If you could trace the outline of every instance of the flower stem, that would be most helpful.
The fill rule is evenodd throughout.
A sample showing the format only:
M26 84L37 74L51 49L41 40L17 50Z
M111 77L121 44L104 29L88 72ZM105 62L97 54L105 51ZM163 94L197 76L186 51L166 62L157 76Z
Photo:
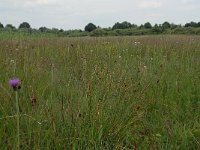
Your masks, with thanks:
M19 150L20 148L20 141L19 128L19 106L18 95L18 91L15 91L16 104L17 116L17 149Z

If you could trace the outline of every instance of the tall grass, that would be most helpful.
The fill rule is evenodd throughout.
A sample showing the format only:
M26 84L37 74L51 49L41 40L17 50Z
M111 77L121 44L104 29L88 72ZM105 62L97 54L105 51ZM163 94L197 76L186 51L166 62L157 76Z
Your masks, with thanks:
M0 143L1 149L13 149L17 147L16 134L16 120L14 116L16 112L15 105L15 96L8 84L8 80L13 77L17 77L21 79L21 88L19 92L20 124L20 148L25 149L200 149L200 85L200 37L196 36L143 36L139 37L73 38L47 38L31 39L27 38L19 39L5 39L0 40ZM13 74L13 63L16 63L16 70Z

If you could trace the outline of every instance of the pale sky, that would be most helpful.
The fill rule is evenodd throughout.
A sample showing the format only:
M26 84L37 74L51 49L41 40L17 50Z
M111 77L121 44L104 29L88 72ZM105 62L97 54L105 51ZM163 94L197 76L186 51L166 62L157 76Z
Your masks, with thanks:
M85 25L91 22L102 27L111 27L117 22L127 21L139 25L144 23L149 22L153 24L158 23L162 23L165 21L169 21L170 23L183 24L187 22L193 21L200 22L200 0L0 0L0 22L4 24L12 24L17 27L23 22L27 22L34 28L38 28L44 26L50 28L54 27L61 28L66 30L71 29L84 29Z

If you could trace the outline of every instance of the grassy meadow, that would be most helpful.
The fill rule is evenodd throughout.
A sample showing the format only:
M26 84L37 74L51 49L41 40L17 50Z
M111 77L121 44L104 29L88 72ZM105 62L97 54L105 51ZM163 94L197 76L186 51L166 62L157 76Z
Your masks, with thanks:
M137 150L152 149L187 149L200 149L200 36L168 35L162 36L108 37L58 38L60 37L24 38L0 38L0 149L15 149L17 144L17 130L16 117L15 94L14 90L7 84L9 79L16 77L21 80L21 88L18 92L20 113L20 149L74 149L98 149L102 150L123 149L133 149Z

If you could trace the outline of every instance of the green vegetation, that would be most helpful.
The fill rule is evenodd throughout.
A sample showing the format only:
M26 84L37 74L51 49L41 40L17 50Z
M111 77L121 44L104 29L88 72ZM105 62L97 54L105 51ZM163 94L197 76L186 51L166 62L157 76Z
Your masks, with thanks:
M90 32L95 30L96 29L98 28L92 23L89 23L89 24L85 26L85 31Z
M28 24L30 23L24 22L19 25L19 29L25 28L26 29L30 29L32 27Z
M173 23L165 22L161 24L157 24L153 25L149 22L144 23L144 25L137 26L136 24L132 24L129 22L125 21L120 23L119 22L115 23L112 27L104 28L99 27L92 23L87 24L84 29L84 31L79 29L71 30L66 30L54 28L50 29L46 27L41 27L38 29L33 29L29 23L25 22L21 23L18 28L17 28L11 24L7 24L5 27L1 22L0 25L0 34L4 35L8 32L15 35L19 34L20 37L22 31L25 35L33 36L34 38L35 36L40 37L43 33L43 37L47 35L45 34L52 35L55 37L73 37L92 36L96 36L94 37L103 36L126 36L147 35L161 35L165 34L172 35L178 35L182 34L191 35L200 35L200 22L193 22L187 23L184 25L177 25Z
M1 72L0 77L0 145L1 149L15 149L17 145L17 130L15 96L15 92L8 86L8 80L14 77L21 78L21 88L18 93L20 117L20 145L21 149L142 149L179 149L184 150L193 149L195 150L200 148L200 61L200 37L196 36L168 36L113 37L105 37L93 38L89 37L77 38L71 38L43 37L31 38L26 36L19 38L5 38L1 37L0 44L0 68ZM123 32L119 29L114 32ZM146 33L149 29L143 29Z

